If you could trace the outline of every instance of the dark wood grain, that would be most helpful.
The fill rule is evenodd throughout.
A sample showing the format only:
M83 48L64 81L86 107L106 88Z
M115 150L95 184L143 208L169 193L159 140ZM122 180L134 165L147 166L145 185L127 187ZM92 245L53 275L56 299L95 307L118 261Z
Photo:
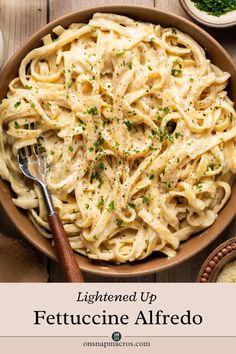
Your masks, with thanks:
M57 213L55 213L48 216L48 220L53 237L58 258L60 262L61 267L67 281L70 282L84 282L84 278L77 262L73 251L71 247L67 236L64 229L61 221Z

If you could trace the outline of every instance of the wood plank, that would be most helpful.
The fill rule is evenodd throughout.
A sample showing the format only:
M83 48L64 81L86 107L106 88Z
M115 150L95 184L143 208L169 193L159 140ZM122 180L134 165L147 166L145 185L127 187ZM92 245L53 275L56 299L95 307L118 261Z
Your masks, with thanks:
M179 2L180 1L166 0L155 0L155 8L160 9L160 10L176 14L184 17L188 17L185 12L182 8Z
M5 45L5 63L9 58L13 54L23 41L24 41L39 28L45 24L47 16L46 14L47 10L47 0L1 0L0 3L0 27L2 31Z
M69 0L65 1L49 0L50 6L50 18L51 20L70 12L78 10L83 8L101 5L110 5L114 4L118 5L121 4L134 5L153 6L154 4L154 0L115 0L117 1L109 0L100 1L98 0L92 0L88 1L84 0L77 1L79 0Z
M0 27L3 34L5 51L4 60L5 63L21 44L24 41L39 28L46 23L47 0L0 0ZM0 209L0 232L10 237L22 238L22 236L17 229L11 222L3 209ZM38 253L42 263L46 268L49 260L39 252ZM28 247L32 247L24 241Z

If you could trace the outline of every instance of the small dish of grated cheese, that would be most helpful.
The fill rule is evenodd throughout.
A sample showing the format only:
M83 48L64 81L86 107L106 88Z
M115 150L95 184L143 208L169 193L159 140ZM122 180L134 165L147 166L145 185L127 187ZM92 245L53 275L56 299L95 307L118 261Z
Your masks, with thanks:
M219 274L217 278L216 282L227 283L236 283L236 260L234 260L225 265L221 272Z

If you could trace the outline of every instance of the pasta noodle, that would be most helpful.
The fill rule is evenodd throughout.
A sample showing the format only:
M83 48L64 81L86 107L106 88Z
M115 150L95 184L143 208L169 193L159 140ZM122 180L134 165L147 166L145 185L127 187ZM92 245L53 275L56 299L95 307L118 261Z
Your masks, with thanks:
M38 186L25 178L19 170L17 159L17 149L36 144L44 156L47 168L47 183L73 249L93 259L121 262L143 259L155 251L161 252L172 258L175 254L181 241L188 239L191 235L212 225L231 194L232 177L236 170L236 113L225 89L230 75L212 64L201 47L189 36L174 28L163 28L159 25L138 22L124 16L96 13L88 24L71 24L67 30L60 26L54 28L55 40L49 34L43 38L44 45L29 52L20 65L19 76L10 83L7 98L0 104L0 176L9 182L15 194L13 201L15 205L28 211L32 220L46 237L51 238L45 207ZM36 124L36 129L31 129L32 123Z

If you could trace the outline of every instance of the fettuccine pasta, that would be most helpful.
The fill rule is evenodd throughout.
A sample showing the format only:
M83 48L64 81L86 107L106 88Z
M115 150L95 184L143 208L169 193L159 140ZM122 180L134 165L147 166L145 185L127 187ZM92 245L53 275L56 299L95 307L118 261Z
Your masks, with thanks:
M45 208L38 185L26 179L19 170L17 159L17 149L37 144L45 159L47 170L47 183L73 249L93 259L120 262L125 262L143 259L155 251L161 252L170 257L174 256L181 241L188 239L191 235L212 225L231 194L232 177L236 170L236 113L225 89L230 75L212 64L206 57L204 50L189 36L174 28L163 28L159 25L138 22L124 16L96 13L88 24L72 24L67 30L60 26L54 28L55 40L49 34L43 38L44 45L31 51L23 60L19 69L19 76L10 83L7 97L0 105L1 128L0 141L0 176L9 182L15 194L13 198L15 205L28 211L37 226L46 237L51 237Z

